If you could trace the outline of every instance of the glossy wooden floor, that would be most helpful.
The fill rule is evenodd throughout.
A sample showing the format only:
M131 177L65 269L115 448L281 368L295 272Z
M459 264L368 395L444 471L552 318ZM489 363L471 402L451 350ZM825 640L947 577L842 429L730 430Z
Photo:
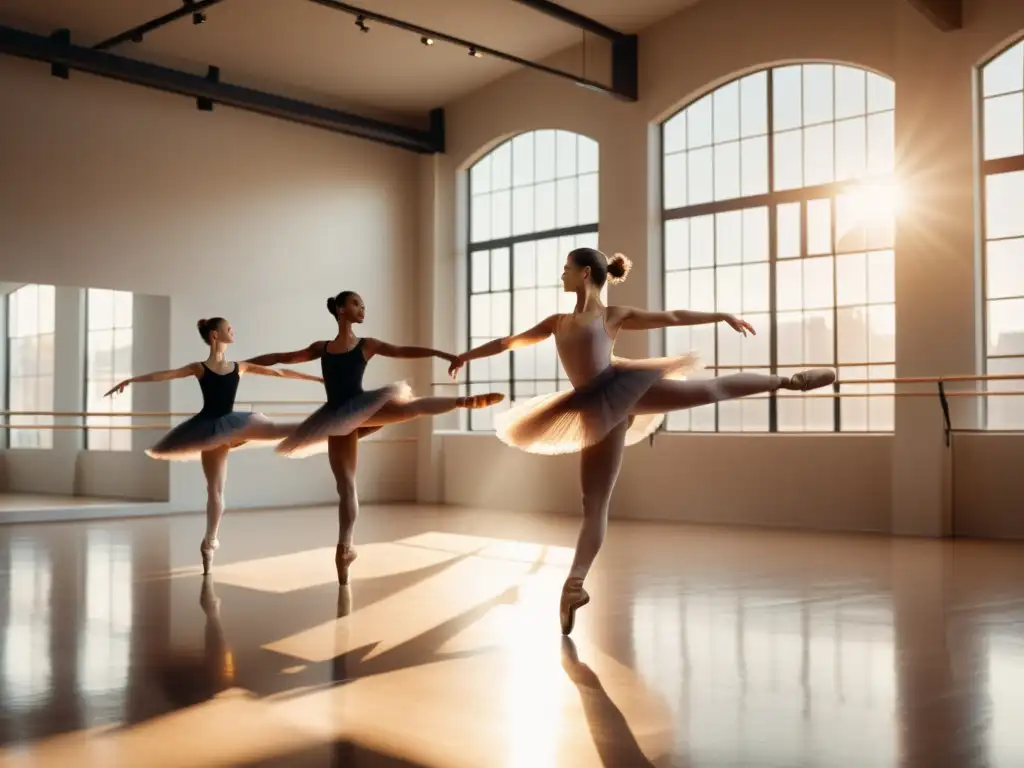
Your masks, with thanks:
M589 586L594 600L580 615L573 642L561 642L556 603L575 532L574 520L408 507L365 507L360 523L361 552L350 588L338 590L333 567L334 512L329 509L228 514L213 579L202 579L198 565L200 516L0 527L0 766L446 766L526 768L607 766L921 766L1023 766L1024 762L1024 547L1009 544L910 540L640 524L614 524Z

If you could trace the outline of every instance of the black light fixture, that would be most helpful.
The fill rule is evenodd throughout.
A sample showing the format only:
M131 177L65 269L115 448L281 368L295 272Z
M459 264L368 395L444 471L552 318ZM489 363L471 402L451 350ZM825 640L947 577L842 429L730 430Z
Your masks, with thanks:
M421 43L426 46L432 46L435 42L433 38L425 36L421 37Z
M141 32L137 32L131 36L131 42L136 43L143 43L143 35Z
M192 21L194 25L199 25L204 24L207 19L205 12L196 12L192 14Z
M355 24L361 31L365 33L369 32L369 28L365 22L365 16L359 15L356 20Z
M482 57L475 47L470 47L468 51L468 55L472 57L478 58Z

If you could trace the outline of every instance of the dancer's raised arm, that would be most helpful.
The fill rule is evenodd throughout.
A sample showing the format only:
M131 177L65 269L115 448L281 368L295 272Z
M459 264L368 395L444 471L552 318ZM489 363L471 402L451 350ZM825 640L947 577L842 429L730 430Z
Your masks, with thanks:
M322 377L314 376L290 369L275 369L246 361L239 363L239 372L245 374L250 374L295 379L323 383Z
M249 358L244 362L266 367L281 364L292 364L313 361L319 359L322 355L325 344L322 340L311 344L305 348L291 352L269 353Z
M607 311L608 325L623 330L648 330L679 326L689 326L725 322L739 333L756 335L756 331L748 322L727 313L713 313L683 310L651 311L625 306L610 306Z
M548 317L530 329L521 333L495 339L459 355L453 360L449 369L449 374L453 379L457 377L458 371L465 363L471 360L497 355L507 351L537 344L549 337L555 332L559 315L555 314Z
M192 363L176 369L160 371L137 376L123 381L116 385L104 395L104 397L123 392L128 385L136 383L158 382L200 375L202 367L200 363Z
M415 359L435 357L454 363L456 356L436 349L416 346L396 346L368 336L363 344L367 361L375 355L392 358L405 359Z

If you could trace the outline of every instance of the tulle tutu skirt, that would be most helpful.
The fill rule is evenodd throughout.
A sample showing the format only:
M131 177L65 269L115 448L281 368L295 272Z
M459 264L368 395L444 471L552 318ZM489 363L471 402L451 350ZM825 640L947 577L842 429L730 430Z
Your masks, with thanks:
M603 440L614 427L625 420L629 420L625 444L632 445L653 434L662 424L666 414L631 415L632 410L647 391L657 382L663 379L681 380L702 367L696 354L681 356L638 360L614 358L608 367L584 385L570 390L539 396L513 406L494 418L498 438L507 444L530 453L548 455L578 452Z
M356 430L362 438L377 431L378 427L362 427L364 423L371 418L385 405L392 402L406 402L412 398L412 391L406 382L399 382L392 385L363 392L349 399L326 403L301 422L292 433L278 444L275 450L280 454L294 458L299 458L326 451L328 437L348 435Z
M266 446L278 442L280 438L272 439L258 438L244 434L259 423L268 423L261 414L246 412L232 412L222 416L211 416L199 413L173 428L153 446L145 451L151 458L166 460L187 461L198 460L203 452L226 446L233 448Z

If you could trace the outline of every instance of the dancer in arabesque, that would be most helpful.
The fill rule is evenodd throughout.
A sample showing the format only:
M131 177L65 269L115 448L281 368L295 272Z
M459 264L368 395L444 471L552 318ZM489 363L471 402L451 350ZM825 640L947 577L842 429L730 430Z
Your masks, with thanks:
M832 384L837 379L833 370L814 369L787 376L740 373L702 380L685 380L685 376L701 367L695 355L634 360L614 357L611 350L620 330L642 330L723 322L742 334L755 333L752 325L731 315L680 310L656 312L625 306L603 306L599 293L606 282L617 283L625 279L632 264L620 253L609 260L600 250L579 247L568 254L562 275L563 291L576 293L577 301L573 313L551 315L529 331L491 341L458 356L448 372L455 378L464 363L537 343L553 335L561 362L573 390L540 396L515 405L495 418L496 435L507 444L535 454L581 453L583 520L573 560L560 600L560 619L563 635L573 630L576 611L590 601L583 584L605 539L609 503L621 464L623 449L652 434L661 425L666 413L778 390L808 391Z
M356 336L352 328L365 320L365 303L354 291L343 291L327 300L327 309L337 323L337 335L330 341L317 341L298 351L260 355L249 360L260 365L293 364L320 359L328 401L300 424L275 450L283 455L297 457L320 451L326 441L331 469L335 477L339 498L339 537L335 553L339 584L347 585L349 568L356 557L353 541L358 507L356 480L358 440L384 426L446 413L458 408L484 408L501 402L505 396L499 392L466 397L413 397L409 386L403 381L371 390L363 390L362 382L367 363L375 356L406 359L438 357L452 363L456 356L435 349L412 346L396 346L377 339Z
M197 414L172 429L146 452L152 458L167 460L201 460L207 484L207 527L200 548L204 574L209 573L215 552L219 547L219 526L223 515L228 453L239 447L279 442L294 429L294 425L277 425L258 413L234 411L235 396L242 375L251 374L322 382L320 378L288 369L277 370L247 362L229 362L225 356L227 346L235 341L233 328L223 317L198 320L197 326L202 339L211 349L206 361L192 363L177 369L145 374L122 381L109 391L106 396L122 393L129 384L166 381L193 376L197 378L203 395L203 407Z

